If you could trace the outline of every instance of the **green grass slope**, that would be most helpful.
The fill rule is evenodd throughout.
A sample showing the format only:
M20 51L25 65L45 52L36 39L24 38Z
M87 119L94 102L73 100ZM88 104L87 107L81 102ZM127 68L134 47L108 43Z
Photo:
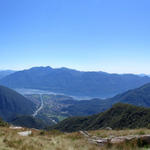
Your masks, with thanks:
M55 126L54 125L53 129L57 129L62 131L73 132L71 131L88 130L96 130L105 127L110 127L114 129L134 128L140 128L149 127L150 125L150 109L135 106L127 104L117 103L119 104L112 105L114 106L110 109L102 113L96 115L85 117L75 117L69 118L61 122Z

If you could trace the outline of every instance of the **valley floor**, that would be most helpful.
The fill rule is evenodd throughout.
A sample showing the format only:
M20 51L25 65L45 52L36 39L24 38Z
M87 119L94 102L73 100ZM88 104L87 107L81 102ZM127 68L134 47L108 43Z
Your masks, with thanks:
M148 148L140 148L134 143L128 144L124 144L112 146L108 145L104 146L103 147L89 142L87 138L83 136L80 132L72 133L62 133L58 131L44 131L36 130L32 129L32 134L28 136L25 137L18 135L19 130L20 131L25 131L30 129L18 129L2 128L1 126L0 131L0 150L110 150L148 150ZM137 130L133 130L113 131L108 131L104 130L94 131L88 133L92 136L102 137L117 136L138 135L145 134L150 134L150 130L144 129L141 129Z

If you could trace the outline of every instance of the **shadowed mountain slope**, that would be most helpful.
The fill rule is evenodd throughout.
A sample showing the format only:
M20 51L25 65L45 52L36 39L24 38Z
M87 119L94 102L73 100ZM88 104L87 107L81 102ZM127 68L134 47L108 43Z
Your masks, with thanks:
M10 123L16 126L18 126L30 128L42 129L46 128L46 124L45 124L39 119L35 118L31 116L19 116L10 121Z
M1 116L4 120L8 120L15 117L17 115L30 115L34 112L35 108L36 107L34 103L24 97L16 92L8 88L1 86L0 87L0 118Z

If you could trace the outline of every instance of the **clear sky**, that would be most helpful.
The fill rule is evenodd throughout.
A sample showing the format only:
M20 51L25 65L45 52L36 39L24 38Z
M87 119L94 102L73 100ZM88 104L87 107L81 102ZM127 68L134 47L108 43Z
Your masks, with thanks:
M121 73L150 73L150 0L0 0L0 69L20 69L29 68L33 66L67 67L82 70L91 70Z

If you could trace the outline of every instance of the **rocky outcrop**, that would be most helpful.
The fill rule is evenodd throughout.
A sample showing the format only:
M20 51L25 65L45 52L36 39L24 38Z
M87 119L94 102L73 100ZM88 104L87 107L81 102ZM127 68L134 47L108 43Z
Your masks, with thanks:
M134 135L126 136L114 137L102 138L94 136L92 136L86 131L80 131L81 134L86 138L87 138L89 142L100 145L101 146L103 146L107 144L119 144L127 141L138 140L139 140L147 144L150 144L150 135Z

